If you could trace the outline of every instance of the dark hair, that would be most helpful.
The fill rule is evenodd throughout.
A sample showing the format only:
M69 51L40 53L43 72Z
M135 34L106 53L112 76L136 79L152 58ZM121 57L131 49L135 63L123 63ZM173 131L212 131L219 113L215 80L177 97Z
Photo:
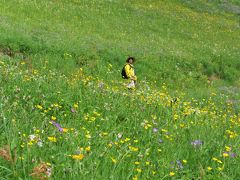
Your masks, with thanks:
M126 61L128 63L130 59L134 60L132 61L135 62L135 58L133 57L128 57Z

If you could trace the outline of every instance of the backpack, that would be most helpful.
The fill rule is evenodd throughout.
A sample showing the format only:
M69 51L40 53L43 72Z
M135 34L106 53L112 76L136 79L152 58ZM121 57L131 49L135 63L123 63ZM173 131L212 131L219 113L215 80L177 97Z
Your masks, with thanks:
M125 66L128 64L124 65L124 68L123 66L121 74L123 79L128 79L125 69Z

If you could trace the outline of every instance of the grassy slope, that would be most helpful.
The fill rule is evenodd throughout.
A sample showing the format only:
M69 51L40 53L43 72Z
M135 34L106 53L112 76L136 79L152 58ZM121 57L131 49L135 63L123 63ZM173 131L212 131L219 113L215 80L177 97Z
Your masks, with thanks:
M240 65L238 60L239 56L239 28L238 17L236 14L227 12L225 13L211 12L211 8L215 7L214 3L204 7L204 3L195 4L189 2L185 4L180 1L173 2L163 1L130 1L80 1L42 1L37 3L34 1L7 1L1 4L1 44L9 45L17 49L22 45L35 54L47 51L49 58L62 55L66 52L78 56L84 54L84 58L86 58L94 61L99 60L100 68L97 70L102 71L101 64L105 66L105 62L116 64L116 68L120 69L126 56L133 55L139 59L138 68L143 78L154 80L171 82L181 87L188 85L193 87L198 81L202 85L206 84L206 80L207 76L214 75L222 79L236 81L239 73ZM201 7L200 10L187 7ZM201 12L201 8L206 10L210 12ZM100 74L104 77L104 71ZM113 79L117 80L118 76Z
M239 80L239 31L238 16L214 1L208 4L203 1L196 4L191 1L83 1L27 1L5 1L1 4L0 41L3 51L7 45L19 53L14 57L9 57L0 53L0 145L9 144L13 156L16 147L17 163L8 163L1 157L0 162L0 176L15 179L20 178L27 179L33 168L41 162L50 162L53 169L52 175L53 179L67 178L72 179L97 179L110 178L114 179L151 178L170 178L169 172L174 172L176 177L180 179L202 178L211 179L236 179L239 175L239 158L231 158L232 153L239 154L239 110L234 103L225 103L227 93L235 99L238 92L236 88L223 88L221 94L212 89L205 91L207 76L215 75L226 80ZM119 70L128 54L136 56L139 60L136 65L141 86L135 93L124 91L119 82ZM69 130L65 133L61 133L49 121L53 116L57 117L56 122ZM184 87L198 87L189 94L185 91L168 91L163 82L169 87L177 89ZM76 161L70 156L79 153L85 154L82 161ZM198 139L204 141L203 145L192 146L191 142ZM229 157L224 158L223 153L228 150L225 146L231 146ZM148 89L148 85L155 82L158 89ZM211 93L204 99L198 99L197 95ZM178 97L177 103L171 105L172 97ZM56 137L56 143L50 141L47 137ZM34 135L38 137L31 141L28 135ZM43 148L37 145L38 140L43 142ZM184 168L180 168L177 160L181 162ZM145 75L148 82L143 82ZM207 167L214 168L210 172ZM72 107L77 112L71 112ZM121 139L118 134L124 134ZM153 128L158 128L155 133ZM90 147L90 152L85 148Z

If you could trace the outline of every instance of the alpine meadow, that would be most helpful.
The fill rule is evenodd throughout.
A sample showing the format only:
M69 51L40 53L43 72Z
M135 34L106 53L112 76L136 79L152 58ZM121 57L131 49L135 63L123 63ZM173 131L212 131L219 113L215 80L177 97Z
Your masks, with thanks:
M102 180L181 179L185 180L190 179L235 180L240 178L240 4L240 0L65 0L0 0L0 180L14 179L18 180L29 179L61 179L78 180L83 179ZM136 58L134 65L137 80L136 89L127 89L126 84L127 80L122 78L121 71L129 56Z

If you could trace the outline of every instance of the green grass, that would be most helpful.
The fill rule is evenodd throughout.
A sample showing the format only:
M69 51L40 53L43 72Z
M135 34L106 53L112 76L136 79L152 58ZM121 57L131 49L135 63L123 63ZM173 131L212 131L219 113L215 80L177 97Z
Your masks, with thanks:
M28 179L35 178L33 168L45 163L51 171L50 179L181 179L237 179L239 175L239 98L240 76L239 49L240 36L239 24L239 1L183 1L177 0L171 1L124 1L106 0L98 1L69 0L47 1L14 0L1 2L0 29L0 176L4 179ZM120 71L128 55L137 57L136 68L139 84L134 92L126 89L120 76ZM61 133L57 123L65 130ZM78 160L75 155L81 155Z

